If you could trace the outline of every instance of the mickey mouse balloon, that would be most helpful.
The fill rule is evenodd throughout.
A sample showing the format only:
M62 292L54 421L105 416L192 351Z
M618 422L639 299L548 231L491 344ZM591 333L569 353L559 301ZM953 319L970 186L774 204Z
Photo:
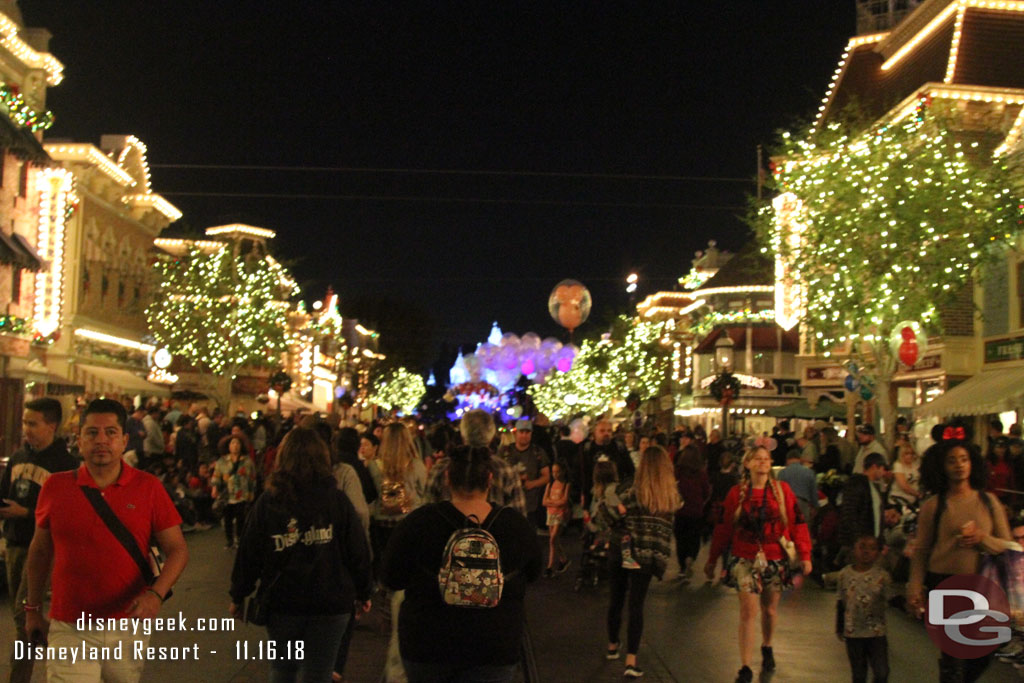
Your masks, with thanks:
M556 285L549 296L548 307L550 315L554 321L571 332L582 324L588 317L591 311L592 301L589 290L580 282L570 279L565 279Z

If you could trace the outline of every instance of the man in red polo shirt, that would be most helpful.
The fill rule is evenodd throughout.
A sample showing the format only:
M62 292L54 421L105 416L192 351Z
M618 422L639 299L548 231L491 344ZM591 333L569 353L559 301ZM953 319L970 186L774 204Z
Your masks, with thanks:
M28 596L25 604L27 633L36 643L48 637L50 648L110 648L105 652L115 652L121 643L121 657L51 659L47 663L49 678L54 679L138 681L145 661L133 658L134 641L149 641L142 629L125 631L88 628L77 630L78 619L154 618L188 561L188 550L180 527L181 519L158 479L121 461L127 443L125 410L118 401L97 398L82 413L79 448L85 463L76 471L52 474L41 489L36 510L36 528L27 559ZM110 508L131 534L144 556L148 556L150 538L155 538L166 559L163 570L152 586L146 584L140 568L95 511L81 487L97 488ZM39 612L51 563L53 568L50 623Z

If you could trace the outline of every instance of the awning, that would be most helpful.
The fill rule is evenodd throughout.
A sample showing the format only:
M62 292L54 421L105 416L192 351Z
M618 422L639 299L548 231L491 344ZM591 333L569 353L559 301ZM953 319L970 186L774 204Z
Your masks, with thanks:
M75 374L90 392L108 392L135 395L170 397L170 386L152 383L139 376L127 370L84 364L75 364Z
M985 371L968 379L929 402L915 409L914 413L918 417L966 416L992 414L1013 410L1024 404L1024 367L1017 367Z
M0 147L10 152L20 159L44 164L52 161L42 146L31 131L26 127L20 126L11 120L9 116L4 113L0 113Z
M819 400L813 409L806 399L800 399L790 403L766 409L764 415L779 418L820 419L824 420L835 419L846 421L847 416L847 405L834 402L827 399Z
M312 403L304 400L290 392L288 392L280 396L280 402L281 410L294 412L299 411L305 411L312 414L318 412L318 408ZM271 399L268 405L272 407L276 408L277 404L277 399Z
M17 233L12 233L11 238L15 247L20 251L24 259L24 267L30 270L38 271L43 269L43 260L29 243L25 237Z

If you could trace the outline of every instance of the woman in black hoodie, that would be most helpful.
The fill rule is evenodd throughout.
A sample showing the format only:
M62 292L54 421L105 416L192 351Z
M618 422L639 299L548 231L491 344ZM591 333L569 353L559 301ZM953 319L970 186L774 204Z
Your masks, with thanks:
M276 643L276 659L272 662L274 680L330 681L338 647L354 609L369 611L372 587L369 550L364 531L351 503L335 485L328 446L312 429L294 428L282 441L266 491L255 503L247 519L232 573L230 612L235 615L244 599L252 593L258 578L260 585L256 600L266 606L268 639Z

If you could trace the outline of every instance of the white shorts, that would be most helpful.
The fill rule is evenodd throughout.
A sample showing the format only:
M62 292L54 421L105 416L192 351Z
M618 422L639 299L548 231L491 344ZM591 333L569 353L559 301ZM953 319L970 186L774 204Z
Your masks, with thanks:
M136 683L140 680L145 660L134 658L135 643L140 640L146 648L150 637L141 633L135 635L128 631L106 631L78 630L73 623L52 620L49 625L48 648L67 648L65 657L55 656L48 659L46 665L47 683L100 683ZM83 643L87 653L96 657L83 657ZM74 649L78 659L73 659L70 653ZM120 657L114 657L119 651Z

